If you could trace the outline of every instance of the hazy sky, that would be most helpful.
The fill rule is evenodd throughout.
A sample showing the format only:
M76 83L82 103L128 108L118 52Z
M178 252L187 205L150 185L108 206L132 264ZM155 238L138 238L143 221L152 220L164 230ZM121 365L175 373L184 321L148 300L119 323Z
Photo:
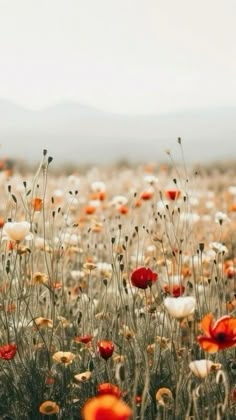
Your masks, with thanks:
M64 101L75 101L109 111L127 113L154 113L185 109L191 107L226 106L236 105L236 28L235 24L236 8L236 0L38 0L0 0L0 97L12 100L31 108L38 108Z

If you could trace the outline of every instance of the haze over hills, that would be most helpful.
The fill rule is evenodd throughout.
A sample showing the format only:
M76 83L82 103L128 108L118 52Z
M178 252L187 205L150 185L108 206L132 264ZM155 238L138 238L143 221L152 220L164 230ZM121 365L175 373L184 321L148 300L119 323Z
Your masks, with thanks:
M29 110L8 101L0 100L0 131L1 155L25 160L31 162L38 162L41 158L43 149L46 148L53 157L55 164L70 163L86 164L91 163L97 164L110 163L123 159L133 162L148 161L166 161L166 149L170 149L174 157L177 152L176 137L182 137L185 156L188 163L211 162L217 160L236 159L236 108L228 108L202 109L165 114L149 115L119 115L100 111L95 108L74 103L59 104L42 110Z

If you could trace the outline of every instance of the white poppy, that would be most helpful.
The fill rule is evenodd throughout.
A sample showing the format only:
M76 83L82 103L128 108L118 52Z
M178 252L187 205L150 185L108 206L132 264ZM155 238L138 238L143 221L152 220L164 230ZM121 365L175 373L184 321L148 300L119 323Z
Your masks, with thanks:
M176 318L183 318L193 313L195 309L196 304L196 300L194 297L190 296L185 296L187 297L180 297L176 298L172 297L166 297L164 300L164 305L170 315Z
M196 376L203 379L204 378L208 375L211 371L216 370L221 368L221 364L218 363L218 364L212 362L212 361L206 359L202 359L200 360L196 360L189 363L189 367L192 373Z
M3 230L3 239L9 240L12 241L17 241L17 242L21 241L25 239L27 240L31 240L33 239L33 235L30 231L30 223L25 221L21 221L23 222L9 222L5 223Z

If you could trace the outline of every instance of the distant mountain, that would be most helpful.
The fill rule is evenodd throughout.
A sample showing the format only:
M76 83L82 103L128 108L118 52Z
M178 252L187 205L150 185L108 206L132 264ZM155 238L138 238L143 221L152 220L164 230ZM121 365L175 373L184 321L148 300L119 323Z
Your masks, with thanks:
M35 162L41 158L42 151L45 147L54 158L55 164L66 163L105 163L114 162L121 159L126 159L132 162L151 160L161 161L166 160L165 149L171 149L173 156L179 155L176 139L180 136L183 140L183 144L186 160L191 163L228 159L236 159L236 108L230 108L202 109L176 113L151 115L118 115L110 113L102 112L95 108L74 103L59 104L39 111L28 110L8 101L0 100L0 142L2 146L0 150L0 155Z

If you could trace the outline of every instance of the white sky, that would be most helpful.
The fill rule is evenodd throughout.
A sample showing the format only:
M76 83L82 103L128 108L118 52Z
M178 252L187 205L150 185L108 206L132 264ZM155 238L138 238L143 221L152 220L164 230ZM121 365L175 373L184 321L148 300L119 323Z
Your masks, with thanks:
M236 105L236 0L0 0L0 98L6 98L31 108L38 108L64 101L75 101L83 104L92 105L107 111L127 113L155 113L199 107Z

